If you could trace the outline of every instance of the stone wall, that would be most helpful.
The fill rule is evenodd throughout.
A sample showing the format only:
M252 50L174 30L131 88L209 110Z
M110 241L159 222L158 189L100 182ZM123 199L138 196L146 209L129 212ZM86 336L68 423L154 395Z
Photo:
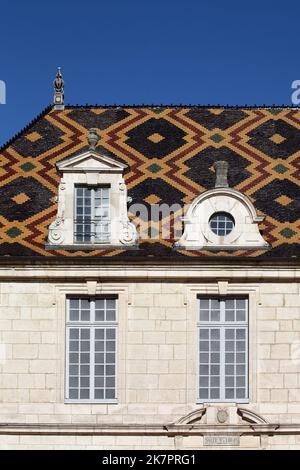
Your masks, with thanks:
M0 448L123 448L197 448L202 446L202 436L185 436L178 445L175 438L164 435L107 436L91 435L31 435L34 426L48 424L87 426L116 425L162 425L175 422L182 417L204 405L197 403L196 388L196 298L198 293L218 294L225 288L216 282L198 282L150 280L123 282L65 281L35 279L26 282L2 280L1 284L0 325L0 424L17 425L28 425L29 434L0 434ZM278 280L271 282L229 281L226 293L249 291L250 373L250 401L242 407L256 413L270 423L292 425L300 423L300 283ZM76 292L80 294L116 293L120 299L119 318L119 404L64 404L64 349L65 295ZM273 435L264 446L274 448L300 448L300 436L294 435ZM259 436L243 435L241 439L240 447L255 448L262 446ZM205 416L199 423L209 424Z

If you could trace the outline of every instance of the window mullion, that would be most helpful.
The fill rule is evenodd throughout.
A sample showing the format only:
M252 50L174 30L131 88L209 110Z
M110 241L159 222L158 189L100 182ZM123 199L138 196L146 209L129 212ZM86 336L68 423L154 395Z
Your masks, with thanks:
M225 399L225 329L223 325L221 328L220 326L220 399L223 400Z
M90 327L90 336L91 340L90 345L90 400L94 401L94 388L95 390L94 383L94 371L95 351L95 329L94 325Z
M67 326L66 331L66 363L67 367L66 380L66 385L65 383L66 389L66 398L69 399L69 394L70 394L69 390L69 386L70 378L69 379L70 373L70 362L69 358L70 342L70 326ZM68 312L69 310L69 300L68 302Z
M91 242L94 243L95 241L95 190L93 187L91 190Z
M91 316L90 314L91 322L91 347L90 366L90 396L91 400L94 400L95 386L94 382L95 358L95 300L91 300L90 303L90 308Z

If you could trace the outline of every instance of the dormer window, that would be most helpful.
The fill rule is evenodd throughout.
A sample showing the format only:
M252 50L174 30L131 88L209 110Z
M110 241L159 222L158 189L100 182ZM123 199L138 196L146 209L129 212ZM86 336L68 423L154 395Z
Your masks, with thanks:
M175 244L175 248L180 249L194 250L229 251L249 249L268 249L269 245L263 238L259 230L258 223L262 221L263 217L258 216L252 202L243 194L238 191L228 187L227 176L228 166L227 162L220 161L215 163L216 177L216 181L215 188L204 192L197 197L192 203L188 209L186 215L183 219L184 225L184 231L182 236L179 241Z
M111 230L110 223L110 188L103 186L94 187L82 186L77 186L75 189L75 196L76 204L74 226L74 232L75 242L80 243L109 243Z
M69 157L59 162L57 168L61 175L58 196L58 208L56 220L50 225L49 230L47 249L83 250L87 251L99 249L123 249L137 246L137 233L135 225L129 221L127 210L127 190L123 175L126 165L97 151L95 147L99 139L95 129L91 129L88 137L89 149L78 155Z

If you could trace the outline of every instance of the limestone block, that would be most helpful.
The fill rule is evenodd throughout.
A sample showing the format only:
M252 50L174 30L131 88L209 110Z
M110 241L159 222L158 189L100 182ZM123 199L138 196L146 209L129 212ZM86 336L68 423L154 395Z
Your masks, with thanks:
M274 344L276 345L271 345L271 358L274 359L286 359L290 357L290 348L289 344Z
M288 390L282 389L278 389L274 390L271 390L271 401L274 402L286 402L288 399Z

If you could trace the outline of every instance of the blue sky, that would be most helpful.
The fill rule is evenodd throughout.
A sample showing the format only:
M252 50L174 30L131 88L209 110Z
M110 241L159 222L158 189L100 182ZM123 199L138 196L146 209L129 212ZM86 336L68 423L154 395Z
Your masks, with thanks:
M206 104L291 104L291 82L300 78L299 21L300 17L300 0L287 0L283 2L267 0L251 0L247 2L232 0L59 0L44 1L38 0L11 0L0 5L0 80L6 81L7 105L0 105L0 145L21 129L52 101L52 83L57 66L62 66L65 83L65 101L70 104L96 103L101 104L181 103Z

